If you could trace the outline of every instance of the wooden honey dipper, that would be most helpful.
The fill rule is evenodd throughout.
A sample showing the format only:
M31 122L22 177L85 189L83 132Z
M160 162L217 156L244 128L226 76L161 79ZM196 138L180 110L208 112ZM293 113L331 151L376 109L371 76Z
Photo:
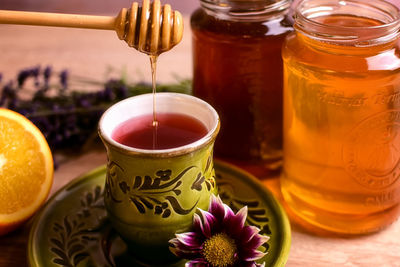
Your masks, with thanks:
M139 51L151 55L157 55L169 50L181 41L183 34L183 22L182 15L177 11L173 11L168 4L161 6L160 0L154 0L151 4L149 0L143 0L141 8L137 2L133 2L130 9L124 8L120 11L117 17L67 14L56 13L34 12L0 10L0 24L9 24L32 25L80 28L112 30L115 30L119 38L126 41L128 45L135 48Z

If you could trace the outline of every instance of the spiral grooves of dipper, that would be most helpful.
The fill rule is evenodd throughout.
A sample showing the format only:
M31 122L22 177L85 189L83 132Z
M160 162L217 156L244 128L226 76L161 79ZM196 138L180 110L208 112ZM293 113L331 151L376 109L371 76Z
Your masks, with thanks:
M183 21L180 13L172 10L170 5L161 6L160 0L155 0L150 5L150 0L143 0L141 8L135 1L127 12L126 17L125 32L123 39L127 42L129 46L133 47L142 52L152 55L156 55L168 50L180 42L183 34Z

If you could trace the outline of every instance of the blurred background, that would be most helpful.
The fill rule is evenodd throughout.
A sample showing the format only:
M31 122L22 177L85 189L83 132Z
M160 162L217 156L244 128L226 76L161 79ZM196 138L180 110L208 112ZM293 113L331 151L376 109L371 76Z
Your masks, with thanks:
M35 11L58 12L67 13L76 13L97 14L114 14L119 12L121 8L130 6L133 0L67 0L69 1L61 0L0 0L0 9ZM172 5L174 9L178 10L185 14L190 14L195 8L199 6L199 0L162 0L163 5L164 4L168 3ZM142 0L134 0L138 2Z

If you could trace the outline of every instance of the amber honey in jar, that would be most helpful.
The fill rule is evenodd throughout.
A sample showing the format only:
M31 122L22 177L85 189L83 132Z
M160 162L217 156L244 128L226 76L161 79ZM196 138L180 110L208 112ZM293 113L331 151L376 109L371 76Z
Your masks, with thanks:
M284 71L284 163L281 184L284 197L291 210L299 217L312 225L334 232L346 234L359 234L377 231L390 224L400 215L400 64L399 33L400 21L399 10L393 5L381 0L306 0L299 3L295 12L295 32L287 37L283 49Z
M194 65L193 84L193 94L209 102L218 111L221 121L221 131L215 145L216 156L239 164L256 174L264 175L271 168L275 168L282 157L282 68L281 49L285 36L293 30L288 15L290 4L290 0L200 0L201 7L191 15L191 23L193 38L193 61Z

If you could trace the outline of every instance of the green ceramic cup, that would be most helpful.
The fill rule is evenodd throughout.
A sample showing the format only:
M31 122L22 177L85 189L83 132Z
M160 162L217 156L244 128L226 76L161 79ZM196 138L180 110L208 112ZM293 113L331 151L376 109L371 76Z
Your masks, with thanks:
M103 115L99 124L99 134L106 148L108 159L105 187L105 204L108 214L113 226L119 234L127 243L135 258L152 266L165 264L177 260L173 254L169 251L168 242L177 233L187 231L191 226L194 214L197 208L207 210L211 194L216 192L216 185L213 164L213 146L220 127L219 117L213 107L198 98L188 95L172 93L157 93L156 98L156 108L158 113L177 113L189 115L201 121L206 127L208 131L207 135L191 144L170 149L154 150L138 149L123 145L112 139L113 130L123 122L131 118L153 113L153 94L148 94L131 97L112 106Z

